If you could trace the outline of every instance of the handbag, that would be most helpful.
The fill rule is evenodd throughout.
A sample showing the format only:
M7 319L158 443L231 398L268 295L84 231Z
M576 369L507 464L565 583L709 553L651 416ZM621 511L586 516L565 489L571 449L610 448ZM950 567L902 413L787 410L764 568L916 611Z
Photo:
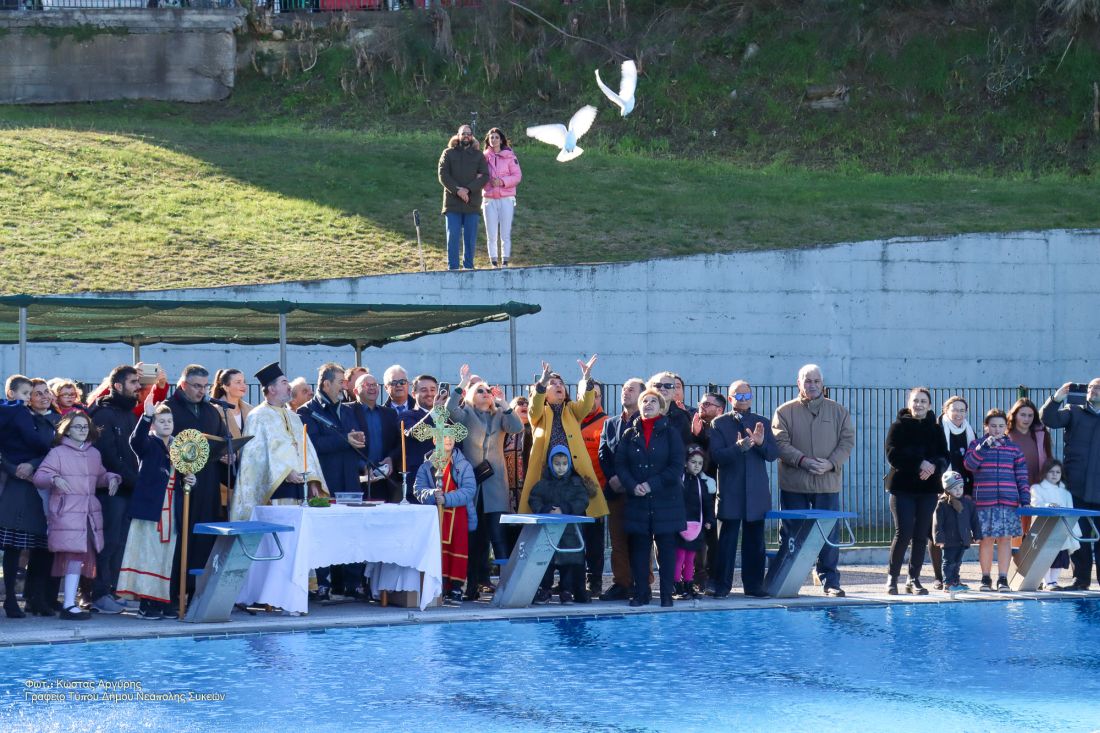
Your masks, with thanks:
M474 468L474 474L476 482L479 484L483 483L495 474L493 467L488 460L484 460Z
M703 526L702 517L702 489L701 482L696 481L699 488L700 500L700 521L687 521L686 529L679 532L680 536L686 541L694 541L699 535Z

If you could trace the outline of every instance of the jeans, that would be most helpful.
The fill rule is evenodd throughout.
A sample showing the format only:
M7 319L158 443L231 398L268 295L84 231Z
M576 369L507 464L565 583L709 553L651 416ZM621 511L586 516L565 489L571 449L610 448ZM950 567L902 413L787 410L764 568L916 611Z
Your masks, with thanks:
M889 503L895 526L895 534L890 547L889 576L896 579L900 572L906 550L911 548L908 570L908 578L913 579L919 578L923 565L927 542L938 497L934 494L895 494L891 493Z
M466 214L455 212L445 213L448 256L448 266L451 271L459 269L460 250L462 254L463 266L468 269L474 269L474 252L477 240L479 216L475 213Z
M478 584L488 584L491 573L489 565L489 548L492 547L494 558L500 560L507 559L509 550L500 521L502 512L483 512L483 493L479 489L476 501L478 516L478 527L470 534L469 545L469 557L467 573L467 589L476 589Z
M488 252L490 261L495 264L501 261L506 262L511 258L511 231L515 206L515 197L509 197L498 199L483 199L482 210L485 222ZM498 240L500 253L498 257Z
M94 581L92 596L96 600L112 592L116 585L121 566L130 523L129 510L129 497L118 494L111 496L105 492L97 495L102 508L104 545L96 560L96 577Z
M718 541L717 558L714 582L716 593L728 593L732 586L739 535L743 526L743 536L741 540L742 572L742 585L746 593L764 592L764 584L766 555L765 536L765 521L721 520Z
M840 493L800 493L780 489L780 507L785 510L795 510L814 509L836 511L840 510ZM839 549L826 543L822 548L818 556L816 570L819 578L825 588L840 588L840 577L838 569ZM788 522L783 520L780 527L780 545L775 562L778 565L788 550L792 532ZM834 544L839 540L839 521L830 534L828 540Z
M660 592L662 599L671 599L674 588L674 574L676 554L676 532L664 534L629 534L630 555L633 584L633 598L648 601L651 594L648 581L651 570L651 547L656 541L660 581Z
M943 548L943 579L946 586L957 585L960 581L960 571L961 561L966 548L959 545L959 547L947 547Z
M593 523L580 525L585 546L585 564L587 571L587 578L589 587L596 588L596 594L602 592L602 581L604 570L604 518L597 518ZM578 583L578 590L584 590L584 573Z

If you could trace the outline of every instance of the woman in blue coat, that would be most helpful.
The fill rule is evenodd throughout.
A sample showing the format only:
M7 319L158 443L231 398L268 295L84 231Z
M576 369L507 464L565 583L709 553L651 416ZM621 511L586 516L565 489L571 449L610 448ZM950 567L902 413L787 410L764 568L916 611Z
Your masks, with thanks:
M413 489L420 504L435 504L441 508L442 573L444 580L444 602L459 604L463 599L462 586L467 577L469 546L469 534L476 529L478 520L475 504L477 485L472 465L455 446L455 438L447 435L438 439L430 460L426 460L418 469Z
M624 434L616 450L616 473L624 489L627 500L624 515L624 527L628 534L633 588L632 607L650 603L651 593L647 583L649 575L650 547L656 542L660 577L661 606L673 606L674 574L677 533L686 528L682 479L686 448L677 430L673 429L663 414L667 406L661 393L652 388L644 391L639 398L639 415Z

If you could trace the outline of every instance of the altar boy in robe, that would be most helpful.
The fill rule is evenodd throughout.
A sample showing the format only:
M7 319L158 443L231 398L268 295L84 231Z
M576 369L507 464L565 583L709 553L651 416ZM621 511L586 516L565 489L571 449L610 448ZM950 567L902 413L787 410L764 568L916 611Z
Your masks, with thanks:
M290 400L290 384L276 361L254 374L263 389L265 400L250 412L245 421L245 433L254 437L241 449L239 473L230 511L230 521L249 520L254 506L266 504L296 504L302 499L304 479L302 469L308 469L311 495L329 495L316 450L303 430L302 420L286 406Z

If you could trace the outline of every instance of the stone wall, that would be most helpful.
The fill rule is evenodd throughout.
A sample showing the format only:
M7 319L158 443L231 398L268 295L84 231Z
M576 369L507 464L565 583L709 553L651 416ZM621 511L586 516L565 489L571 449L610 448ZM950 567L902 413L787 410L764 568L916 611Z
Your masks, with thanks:
M49 103L135 99L200 102L224 99L231 93L235 79L236 39L233 31L243 23L244 9L112 9L52 9L30 12L7 12L0 14L0 103Z

